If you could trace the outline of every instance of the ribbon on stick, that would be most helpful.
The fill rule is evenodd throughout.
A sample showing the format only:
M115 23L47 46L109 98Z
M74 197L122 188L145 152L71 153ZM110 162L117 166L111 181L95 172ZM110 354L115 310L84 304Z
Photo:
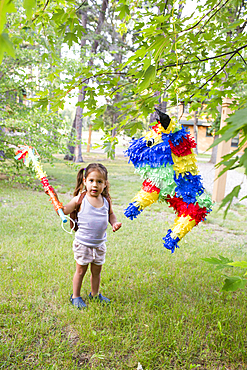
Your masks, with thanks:
M46 174L43 170L41 165L39 161L39 155L35 148L25 145L18 145L19 148L16 153L15 159L19 160L23 160L24 163L28 168L31 162L32 164L34 169L36 173L36 174L40 181L46 194L48 194L56 212L57 212L60 217L62 221L62 223L66 223L68 217L65 216L63 210L63 205L58 199L56 193L54 189L49 183L48 178L47 180ZM66 231L63 227L63 225L62 224L62 228Z

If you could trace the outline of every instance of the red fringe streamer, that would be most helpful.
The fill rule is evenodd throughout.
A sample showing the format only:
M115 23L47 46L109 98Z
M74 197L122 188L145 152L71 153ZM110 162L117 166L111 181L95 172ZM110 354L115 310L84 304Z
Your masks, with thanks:
M63 205L62 203L58 201L54 188L50 185L48 179L45 177L44 177L40 180L44 189L45 193L49 195L55 210L58 211L58 209L63 209Z
M190 155L191 153L191 148L195 148L196 146L196 144L193 138L189 136L189 134L185 136L187 137L183 137L179 144L180 145L174 146L173 144L170 139L169 142L170 146L173 154L179 157L184 156Z
M20 153L22 153L22 155L17 159L19 160L23 159L23 162L28 153L28 151L17 150L16 154L15 152L16 155Z
M46 193L49 189L50 190L54 192L54 188L50 185L48 179L45 177L44 177L40 180L45 191Z
M160 126L160 121L158 121L158 123L156 125L152 126L152 129L157 133L161 132L160 131L160 127L159 124Z
M157 192L159 195L160 189L155 186L151 181L146 180L143 182L142 189L143 190L148 193Z
M185 216L189 215L193 221L194 219L196 223L196 225L200 222L204 220L205 220L206 214L208 213L206 207L200 208L198 204L199 203L194 204L192 203L188 204L181 198L176 197L176 196L172 197L168 194L166 201L170 204L169 207L173 207L179 217L183 215Z

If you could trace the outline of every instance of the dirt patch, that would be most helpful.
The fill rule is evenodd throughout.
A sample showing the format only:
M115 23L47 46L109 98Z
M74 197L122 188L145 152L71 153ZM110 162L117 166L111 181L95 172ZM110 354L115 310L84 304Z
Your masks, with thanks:
M3 174L0 174L0 181L3 180L7 180L8 178L8 176Z

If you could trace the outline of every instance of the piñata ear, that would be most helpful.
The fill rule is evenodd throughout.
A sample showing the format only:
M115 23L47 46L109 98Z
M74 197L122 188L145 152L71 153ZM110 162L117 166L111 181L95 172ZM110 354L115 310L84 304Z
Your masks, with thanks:
M155 108L155 109L159 116L159 120L156 120L161 124L164 129L167 129L169 125L171 120L169 116L161 111L157 108Z

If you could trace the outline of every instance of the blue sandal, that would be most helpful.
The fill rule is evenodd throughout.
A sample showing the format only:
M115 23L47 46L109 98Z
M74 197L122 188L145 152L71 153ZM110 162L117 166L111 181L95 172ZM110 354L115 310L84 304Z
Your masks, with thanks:
M102 295L100 292L97 296L93 297L90 291L89 298L89 299L98 300L103 303L107 303L107 304L111 302L110 299L107 298L103 296Z
M87 306L84 301L83 301L81 297L72 298L73 294L72 294L70 298L70 300L71 304L78 308L79 309L86 308Z

